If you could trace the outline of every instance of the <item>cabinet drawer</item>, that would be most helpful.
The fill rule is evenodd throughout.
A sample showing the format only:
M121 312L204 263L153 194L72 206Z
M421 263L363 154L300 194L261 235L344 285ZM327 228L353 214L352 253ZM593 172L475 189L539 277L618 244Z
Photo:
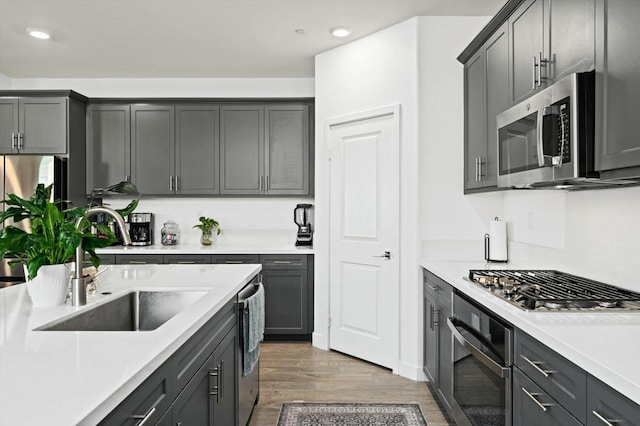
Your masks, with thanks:
M116 264L163 264L163 255L142 255L131 254L127 255L116 255Z
M307 255L260 255L260 263L262 263L263 269L307 269Z
M606 425L605 421L617 426L628 426L637 425L640 418L640 406L613 389L599 380L589 375L587 382L587 426L601 426Z
M424 292L429 295L430 295L446 306L451 307L453 292L453 287L426 269L423 269L423 282Z
M225 335L236 326L236 317L235 313L236 305L235 297L229 302L192 337L178 350L172 358L173 370L173 374L175 374L176 388L183 389L220 342L221 342Z
M574 426L581 426L581 423L518 369L514 367L513 386L513 424L516 426L541 425Z
M149 420L144 424L156 424L164 413L169 409L176 390L171 386L170 375L170 368L169 363L165 363L134 391L105 419L99 425L112 425L116 426L131 425L131 426L140 424L145 417Z
M164 263L167 264L209 264L211 260L211 255L164 255Z
M547 393L581 422L585 424L586 402L586 396L585 392L587 375L585 371L558 354L519 330L515 330L515 348L514 353L515 365Z
M244 255L240 254L235 255L231 254L227 255L212 255L211 259L211 263L216 264L259 264L260 262L259 255L255 254Z

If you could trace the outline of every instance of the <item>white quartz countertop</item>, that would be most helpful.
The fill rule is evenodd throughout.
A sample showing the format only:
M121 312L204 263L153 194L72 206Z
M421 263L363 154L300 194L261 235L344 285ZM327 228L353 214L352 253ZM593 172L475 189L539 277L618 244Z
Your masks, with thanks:
M173 246L152 245L148 246L113 246L106 248L95 250L99 254L206 254L309 254L313 254L313 249L310 247L297 247L293 244L273 244L261 242L257 243L229 244L221 244L213 246L191 245L185 245L181 244Z
M261 270L260 265L112 265L99 268L106 270L96 278L98 291L89 297L87 306L33 307L24 284L0 290L0 425L95 425L108 414L183 344ZM207 290L206 294L155 330L138 332L112 332L32 331L37 328L65 316L130 291L130 290ZM110 296L102 296L101 292L112 292Z
M574 313L549 312L545 313L526 312L497 297L481 287L462 278L468 276L469 269L532 269L526 265L487 264L483 262L455 262L422 260L420 265L515 326L563 356L638 404L640 404L640 363L638 359L640 352L640 312Z

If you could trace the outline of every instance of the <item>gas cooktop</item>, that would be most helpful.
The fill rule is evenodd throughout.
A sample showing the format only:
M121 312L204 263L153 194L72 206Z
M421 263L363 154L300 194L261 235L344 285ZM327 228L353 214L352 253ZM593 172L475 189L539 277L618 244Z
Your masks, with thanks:
M469 270L469 279L473 282L486 288L495 295L526 311L566 312L583 311L595 312L600 311L606 312L640 310L640 294L596 281L553 270Z

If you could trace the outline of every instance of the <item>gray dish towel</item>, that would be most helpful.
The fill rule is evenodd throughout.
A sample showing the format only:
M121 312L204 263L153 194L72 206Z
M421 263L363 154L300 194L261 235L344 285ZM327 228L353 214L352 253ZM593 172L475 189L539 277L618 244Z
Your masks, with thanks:
M260 283L257 290L253 295L246 299L246 304L243 313L243 346L244 350L243 357L243 375L245 376L251 372L259 359L260 351L260 347L259 343L263 340L264 332L264 320L265 316L264 299L264 289L262 284Z

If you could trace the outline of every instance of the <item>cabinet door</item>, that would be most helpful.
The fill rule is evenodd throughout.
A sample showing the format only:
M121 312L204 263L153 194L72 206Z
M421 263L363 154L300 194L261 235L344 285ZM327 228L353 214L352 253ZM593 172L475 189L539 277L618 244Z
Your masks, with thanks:
M176 194L196 194L200 195L219 194L220 190L219 185L219 107L211 105L176 106Z
M447 412L451 415L451 402L453 399L453 339L452 334L447 324L447 318L451 316L451 310L446 306L438 303L437 312L434 316L437 322L438 342L438 393L443 404Z
M513 426L579 426L582 424L570 414L517 368L513 368Z
M27 154L67 154L67 98L20 98L19 109L19 123L21 138L19 146L20 153Z
M607 424L603 420L617 426L630 426L637 425L640 420L640 406L608 386L599 380L589 375L587 383L587 426L602 426Z
M594 0L554 0L549 2L549 31L545 33L549 40L544 44L549 47L549 77L554 80L560 79L574 72L588 71L594 69L595 38Z
M629 0L624 1L598 1L596 12L597 27L596 76L597 91L596 96L596 105L603 107L596 119L596 145L598 152L596 159L596 168L601 171L613 170L626 167L640 166L640 140L638 136L637 113L640 109L640 79L637 74L640 67L640 55L632 53L638 48L634 45L640 38L640 28L637 24L637 18L640 14L640 2Z
M8 154L17 152L17 134L19 131L18 106L19 102L17 98L0 98L0 154Z
M265 162L266 166L265 185L267 195L309 195L309 166L310 162L309 151L309 108L305 105L266 105L265 110Z
M145 195L165 195L174 193L173 175L175 175L174 168L174 143L175 139L174 130L174 107L167 105L133 105L131 109L132 131L131 139L132 149L132 182L136 185L139 192Z
M230 425L236 425L236 406L237 392L236 377L237 359L237 335L235 327L224 339L216 349L213 354L213 360L217 370L217 378L218 384L217 395L214 395L212 399L214 408L213 413L214 417L213 422L215 426Z
M439 385L438 380L438 335L435 300L424 290L423 297L423 309L424 313L423 324L424 333L423 350L423 370L428 380L436 393Z
M220 108L221 129L220 144L220 193L241 195L260 194L264 193L264 107L259 105L225 105Z
M486 159L486 122L485 99L485 66L483 53L480 49L465 65L464 71L465 131L465 190L480 188L483 184L481 180L482 159Z
M130 122L130 105L90 105L87 110L87 195L95 188L103 188L131 178L130 155L131 150L130 137L131 133Z
M308 334L309 330L307 310L307 270L264 269L262 274L265 291L265 334Z
M508 26L505 24L492 35L483 48L485 53L485 62L486 66L485 73L486 115L486 130L487 134L486 145L486 160L481 171L484 187L497 186L498 159L497 154L497 115L507 109L509 105L509 99L508 84L504 83L508 81L509 64L508 47Z
M210 356L198 370L178 396L174 401L172 407L172 416L174 425L183 424L181 425L208 426L213 425L214 409L214 401L215 397L210 394L216 391L214 389L217 373L214 367L213 356Z
M534 59L539 62L540 56L544 54L544 29L545 5L543 0L525 0L508 19L509 26L510 50L511 59L510 77L512 100L515 103L530 95L540 86L537 76L541 74L544 78L548 73L548 67L534 67Z

